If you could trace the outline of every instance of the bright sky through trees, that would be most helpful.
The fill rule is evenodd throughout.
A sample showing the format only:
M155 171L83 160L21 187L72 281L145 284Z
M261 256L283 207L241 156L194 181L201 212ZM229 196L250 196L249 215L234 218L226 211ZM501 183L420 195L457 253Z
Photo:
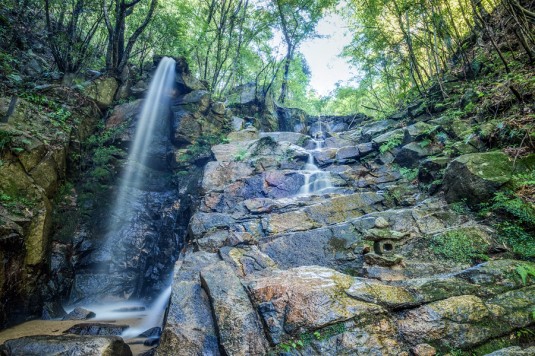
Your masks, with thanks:
M303 43L300 48L300 52L304 55L311 71L311 79L310 86L322 96L328 95L335 87L335 84L340 81L344 83L350 81L355 75L356 70L343 58L338 57L345 45L350 45L351 37L347 32L347 23L340 15L334 14L329 14L318 23L317 30L321 37L308 40Z

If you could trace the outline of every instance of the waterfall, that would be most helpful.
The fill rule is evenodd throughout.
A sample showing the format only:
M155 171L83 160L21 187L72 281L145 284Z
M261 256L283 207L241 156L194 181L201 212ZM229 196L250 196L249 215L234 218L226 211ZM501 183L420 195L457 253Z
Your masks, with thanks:
M173 235L158 235L159 231L152 219L157 219L154 214L165 201L171 199L172 195L153 187L159 184L158 180L165 172L157 169L167 163L165 148L169 141L169 109L175 83L175 60L164 56L160 62L151 82L139 116L126 163L119 181L118 191L107 222L107 227L102 246L93 252L95 264L99 262L99 268L94 272L81 271L75 276L78 283L71 291L71 298L76 304L84 303L87 308L96 310L96 319L126 319L135 317L140 319L140 324L128 331L128 337L156 326L161 326L163 316L171 291L170 283L160 279L160 287L144 295L144 288L148 271L152 271L154 261L151 254L157 253L158 246L152 246L162 239L173 239ZM153 297L157 290L161 291L150 307L146 308L142 299ZM75 298L72 297L73 290L77 293Z
M129 209L130 205L125 203L130 187L139 187L143 182L144 172L143 167L147 162L147 152L154 139L154 132L159 121L161 122L168 105L175 77L175 60L164 56L159 64L154 76L150 84L148 92L144 102L127 162L119 190L112 213L112 216L123 219L131 215Z
M315 164L314 159L313 152L321 150L323 144L323 140L319 140L313 139L315 146L313 150L308 152L308 160L305 165L303 174L305 180L303 185L297 195L306 195L328 193L334 190L330 177L330 173L323 171Z

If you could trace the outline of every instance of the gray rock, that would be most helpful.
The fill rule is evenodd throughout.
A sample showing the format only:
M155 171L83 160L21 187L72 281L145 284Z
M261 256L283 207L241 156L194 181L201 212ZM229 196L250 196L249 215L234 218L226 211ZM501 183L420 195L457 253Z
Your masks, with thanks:
M352 145L352 142L349 141L341 138L335 137L330 137L326 139L324 143L324 147L329 148L338 148L347 147Z
M450 163L447 168L445 174L443 184L446 199L449 203L458 201L465 200L470 204L477 204L490 199L497 190L511 179L513 171L513 162L502 152L495 151L495 152L469 154L459 157Z
M63 332L67 334L85 335L89 335L110 336L115 335L120 336L124 330L130 327L128 325L124 325L105 323L80 323L82 324L77 324L71 327L67 330Z
M201 282L210 299L217 323L217 327L221 345L227 354L232 355L243 355L262 354L266 353L268 343L265 338L261 323L239 279L237 278L232 269L227 263L222 261L205 268L201 271Z
M95 313L89 310L79 307L77 307L72 311L65 316L64 315L63 320L85 320L90 319L95 317L96 315Z
M303 134L295 132L262 132L259 137L270 137L278 142L284 141L300 146L304 146L307 141L309 137Z
M226 108L224 103L220 102L216 102L211 105L211 109L215 114L220 115L225 115Z
M45 302L43 308L42 315L42 319L44 320L59 319L65 317L67 314L60 303L58 302Z
M17 356L35 356L48 355L52 356L69 355L100 356L131 356L132 353L128 345L124 343L122 338L115 336L86 336L72 335L52 336L38 335L9 340L4 343L4 347L7 349L8 355Z
M517 346L511 346L513 347L504 348L485 355L486 356L530 356L535 355L535 346L533 346L523 349L521 347Z
M413 142L402 147L396 155L394 162L398 163L401 167L415 167L419 165L420 160L424 158L433 154L433 150L429 147L422 147L419 143Z
M354 146L347 146L349 147L344 147L339 149L336 154L336 158L338 162L344 163L350 160L354 161L358 158L360 154L358 148Z
M208 296L201 286L200 281L187 281L175 279L169 308L166 321L157 352L158 355L175 355L178 350L185 355L219 355L219 350L218 339L209 301Z
M422 122L418 122L414 124L407 127L405 132L407 140L414 141L419 141L431 135L438 130L439 126L437 125L430 125L426 123Z
M362 127L362 131L360 143L371 142L372 138L377 136L389 130L394 126L395 122L391 120L383 120L379 121L372 121L371 123L367 124Z
M364 156L374 151L374 146L372 142L367 142L369 143L363 143L359 144L356 146L359 151L360 155L360 156Z

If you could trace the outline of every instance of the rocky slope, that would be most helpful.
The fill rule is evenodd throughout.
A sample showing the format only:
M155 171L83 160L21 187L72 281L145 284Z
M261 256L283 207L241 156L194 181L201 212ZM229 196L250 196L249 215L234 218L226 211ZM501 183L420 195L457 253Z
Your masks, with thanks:
M363 117L331 118L338 125L325 141L323 149L313 150L311 137L299 133L285 132L260 133L252 127L233 132L228 137L229 143L211 147L215 160L206 165L202 182L203 198L189 225L189 246L175 267L172 297L158 355L170 355L180 349L185 354L220 354L239 355L278 353L301 354L329 354L426 355L461 350L484 354L507 344L502 338L510 338L511 343L522 342L515 331L533 326L532 309L535 294L530 278L524 284L516 271L520 265L535 267L528 262L499 259L472 266L498 247L495 229L453 209L447 204L467 198L475 203L510 181L514 172L533 169L533 157L527 157L517 164L500 152L465 154L452 161L440 155L439 144L421 144L451 133L457 123L429 118L406 125L397 118L377 122ZM336 189L334 193L305 195L298 194L305 179L303 170L309 151L324 170L330 172ZM431 196L416 185L415 167L419 167L420 184L436 184L437 177L444 177L443 192ZM467 243L466 251L458 251L456 244ZM324 126L336 127L328 119ZM308 132L317 133L312 123Z

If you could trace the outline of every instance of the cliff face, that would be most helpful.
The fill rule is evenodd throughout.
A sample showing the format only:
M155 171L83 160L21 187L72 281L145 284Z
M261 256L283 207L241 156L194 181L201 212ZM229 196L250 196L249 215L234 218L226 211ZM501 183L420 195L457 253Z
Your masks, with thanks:
M100 117L100 112L93 102L77 92L65 87L51 86L34 95L23 98L0 98L0 114L4 119L0 126L0 132L2 136L0 178L1 203L0 216L2 223L2 246L0 253L4 262L0 268L0 294L2 299L0 325L4 326L22 321L29 315L40 315L42 304L41 291L46 290L52 244L51 236L52 218L52 202L66 178L71 162L68 158L70 153L79 149L81 141L85 140Z

